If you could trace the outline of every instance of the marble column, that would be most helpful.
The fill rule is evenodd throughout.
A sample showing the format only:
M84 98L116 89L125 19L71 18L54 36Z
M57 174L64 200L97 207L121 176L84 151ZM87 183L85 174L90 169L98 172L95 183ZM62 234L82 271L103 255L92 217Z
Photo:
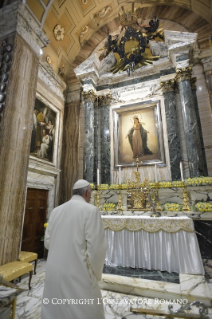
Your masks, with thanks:
M178 180L181 178L180 169L180 162L182 159L180 143L179 128L177 118L176 104L175 97L175 81L173 80L167 80L169 81L161 82L161 88L163 92L165 108L167 126L167 130L169 149L170 162L171 170L171 174L172 180Z
M84 96L85 106L85 116L84 137L84 143L83 162L83 178L92 183L94 182L94 158L95 154L94 145L94 103L97 97L93 90L91 90L86 92L82 92L83 98Z
M1 23L5 27L0 29L0 37L1 55L3 56L4 72L4 80L2 79L1 91L3 91L1 105L1 113L0 134L1 138L0 149L0 250L0 265L13 261L18 260L18 256L21 242L22 226L26 193L27 177L32 129L33 117L39 60L40 42L43 36L43 32L39 29L40 35L33 39L32 33L36 35L36 28L33 23L33 19L23 5L18 1L15 3L7 6L4 10L0 10Z
M71 102L66 104L65 106L63 132L63 137L62 160L61 167L60 200L60 204L61 204L69 200L72 194L73 185L77 181L78 177L78 169L79 163L78 159L79 143L79 127L80 105L80 101Z
M99 115L98 100L95 100L94 105L94 125L93 130L94 128L94 167L93 178L93 182L97 184L97 168L99 168L99 164L98 166L99 160Z
M205 151L204 144L202 129L202 128L199 111L197 96L196 91L196 78L191 78L191 86L193 97L195 112L196 112L197 124L198 130L200 133L199 135L201 144L202 152L203 167L204 171L203 176L208 176L207 163Z
M100 113L101 125L100 129L101 151L101 182L104 184L110 184L111 182L110 174L111 166L111 161L110 140L110 108L111 94L107 94L109 95L100 96L98 102L99 100Z
M180 69L176 69L176 80L178 84L181 102L182 108L183 122L186 144L190 177L200 176L204 175L204 164L202 148L200 134L202 134L198 129L197 118L191 86L190 80L191 78L192 69L189 65L189 67L182 68Z
M210 100L211 110L212 108L212 71L210 70L205 72L205 77L208 91Z

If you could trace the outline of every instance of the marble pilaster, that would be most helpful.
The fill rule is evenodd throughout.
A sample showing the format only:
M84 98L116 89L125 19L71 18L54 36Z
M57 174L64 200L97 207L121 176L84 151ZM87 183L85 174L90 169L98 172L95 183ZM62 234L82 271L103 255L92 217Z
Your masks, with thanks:
M7 87L6 88L6 97L4 103L4 109L1 117L0 134L1 138L0 151L0 256L0 265L9 262L17 260L20 246L24 209L24 205L26 194L27 176L33 117L33 113L36 89L38 71L40 47L47 43L43 36L42 31L37 27L35 22L25 7L19 0L0 10L1 25L0 36L0 42L5 41L13 45L12 57L10 61Z
M94 165L93 178L93 182L96 183L97 183L97 168L99 168L99 116L98 101L96 100L94 104L94 127L93 125L94 133Z
M201 124L199 110L197 96L196 92L196 88L195 81L196 83L196 78L192 78L191 81L191 86L193 97L195 112L196 112L197 126L198 128L201 145L202 151L203 169L204 169L203 175L206 176L208 176L207 164L205 152L204 145L202 130L202 126Z
M207 87L210 99L211 110L212 108L212 70L209 70L205 72L205 75Z
M181 176L180 173L180 162L182 157L181 154L180 142L179 133L178 135L179 130L177 118L176 105L174 88L175 84L175 80L167 80L169 81L161 82L161 88L163 92L165 108L167 127L168 142L169 146L169 151L171 171L172 180L179 180Z
M89 90L91 91L83 92L82 94L84 98L85 104L85 116L84 143L83 164L83 178L87 180L91 183L94 181L94 157L95 153L94 146L94 104L96 97L96 95L93 90Z
M79 123L80 105L80 101L76 102L71 102L67 103L65 107L64 120L63 140L62 157L61 177L60 194L60 204L64 203L70 199L72 192L73 185L78 178L78 167L79 163L78 159L79 135Z
M185 135L187 152L190 177L201 176L204 174L204 164L200 136L201 132L198 131L197 119L196 112L194 106L193 94L192 93L190 81L191 77L192 68L190 67L191 66L179 69L176 69L176 80L178 83L182 108L183 119L184 131Z
M112 95L108 94L99 97L100 114L101 122L101 126L100 128L101 132L100 136L101 142L101 180L102 184L110 184L111 182L110 178L111 158L110 145L111 141L110 140L110 104L111 96Z

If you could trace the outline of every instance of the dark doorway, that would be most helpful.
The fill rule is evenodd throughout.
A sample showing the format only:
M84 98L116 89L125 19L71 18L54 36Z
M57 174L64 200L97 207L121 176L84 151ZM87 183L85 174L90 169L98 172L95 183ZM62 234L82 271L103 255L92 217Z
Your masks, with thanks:
M23 228L22 244L21 251L28 251L38 253L38 258L42 258L44 251L44 244L41 240L44 235L44 224L46 220L48 190L34 189L29 188L27 191L27 195L25 211L24 225Z

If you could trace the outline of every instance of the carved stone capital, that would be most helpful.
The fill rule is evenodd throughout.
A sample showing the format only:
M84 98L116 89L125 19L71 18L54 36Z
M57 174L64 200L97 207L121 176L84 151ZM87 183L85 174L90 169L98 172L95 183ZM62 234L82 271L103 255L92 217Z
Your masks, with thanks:
M190 66L187 67L178 69L176 69L176 76L175 78L178 83L185 80L190 80L192 76L192 67Z
M111 101L112 97L111 93L104 95L98 97L98 105L100 106L109 105Z
M95 91L91 90L84 92L83 90L82 95L85 101L86 102L90 101L94 103L95 99L96 101L97 96L94 92Z
M190 79L192 80L190 81L191 83L191 88L192 90L196 90L196 82L197 78L195 77Z
M161 88L163 93L170 92L175 90L175 80L173 79L171 80L165 81L160 83Z

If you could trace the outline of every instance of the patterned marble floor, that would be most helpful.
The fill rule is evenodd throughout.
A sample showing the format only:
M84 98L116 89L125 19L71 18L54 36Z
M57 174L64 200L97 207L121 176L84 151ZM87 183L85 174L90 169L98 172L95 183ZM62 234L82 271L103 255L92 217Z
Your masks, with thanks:
M45 260L39 260L37 267L37 274L32 277L31 285L32 287L30 291L27 290L20 294L17 299L16 315L16 319L40 319L40 314L45 274ZM130 302L125 303L122 301L128 300L128 301L135 298L135 296L125 295L124 294L107 291L102 290L102 297L106 300L115 300L117 305L113 306L109 303L104 305L105 309L105 319L157 319L161 319L165 318L165 316L136 314L130 311ZM212 260L203 260L206 273L206 278L209 285L212 293ZM22 279L22 282L18 286L24 289L28 289L28 278L27 276ZM150 303L154 300L149 298L145 300L147 300L147 304L152 304ZM208 318L212 318L212 315L207 317Z

